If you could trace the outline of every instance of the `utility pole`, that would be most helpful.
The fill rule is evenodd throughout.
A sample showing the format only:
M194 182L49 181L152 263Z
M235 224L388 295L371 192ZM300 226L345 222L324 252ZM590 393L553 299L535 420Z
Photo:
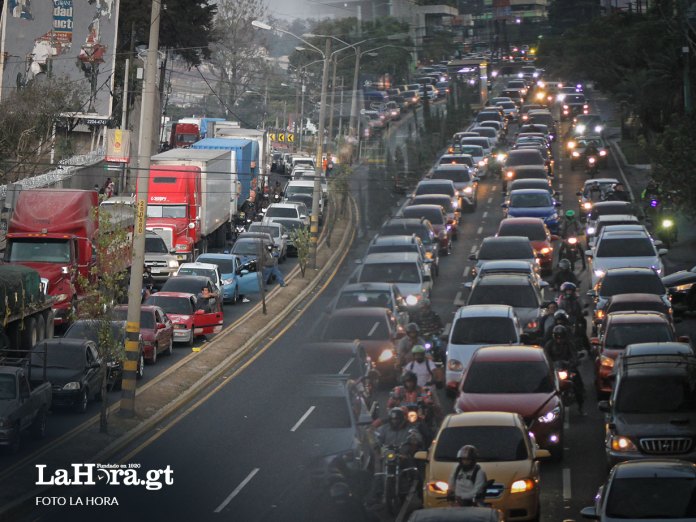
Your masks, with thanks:
M141 128L142 141L141 158L138 174L135 227L133 237L133 252L128 297L128 307L126 329L126 359L123 364L123 374L122 395L119 413L125 417L133 417L135 413L136 372L139 354L141 299L142 281L144 265L146 209L148 196L148 183L152 138L154 128L155 104L157 89L156 80L160 22L161 0L152 0L149 41L145 70L142 99L143 124Z
M304 109L305 89L306 91L305 82L305 77L304 75L305 71L301 71L301 101L300 120L299 133L300 131L299 142L299 151L302 151L303 136L304 126Z
M127 131L128 102L129 98L129 77L130 59L126 57L125 64L124 81L122 103L121 126L122 131ZM123 193L125 189L126 171L126 164L124 161L121 166L121 170L119 184L119 194Z
M358 83L359 77L359 69L361 53L359 46L355 49L356 55L352 90L351 109L350 116L349 135L352 137L357 137L356 134L358 117L357 104Z
M312 212L310 226L310 263L312 268L317 269L317 259L319 207L320 199L322 197L321 180L323 172L323 145L325 125L325 119L327 100L327 95L328 77L331 46L331 39L327 37L324 58L322 81L319 122L316 152L316 162L312 204Z
M339 120L337 138L339 141L342 135L343 123L343 115L344 93L344 79L345 78L341 77L341 88L340 97Z
M327 154L330 152L335 152L333 148L333 133L334 111L334 107L336 84L336 79L337 61L334 56L333 63L333 71L331 87L331 99L330 106L331 108L329 118L328 135L327 150Z

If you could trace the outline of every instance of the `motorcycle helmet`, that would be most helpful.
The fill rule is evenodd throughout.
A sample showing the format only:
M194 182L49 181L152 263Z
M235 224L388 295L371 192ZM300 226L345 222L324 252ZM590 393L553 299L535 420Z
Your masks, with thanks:
M569 219L574 219L575 215L575 211L573 210L568 210L565 212L565 216Z
M457 453L457 460L466 460L471 461L472 465L476 463L478 456L478 452L475 446L471 445L465 445L460 448Z
M557 324L562 323L569 324L570 322L568 314L563 310L557 310L554 314L554 322Z
M411 353L414 355L422 353L424 354L426 351L425 347L421 345L416 345L412 348Z
M569 260L564 258L559 261L558 265L559 269L565 271L570 270L571 266L571 264Z
M405 384L410 381L416 383L417 383L417 377L415 373L411 371L407 371L401 376L401 381L403 385L407 385Z
M335 501L340 502L344 502L348 500L351 496L350 487L342 480L336 480L331 486L329 492L331 498Z
M397 427L403 425L405 418L405 414L403 410L399 407L395 407L390 409L388 416L388 421L392 427Z
M570 294L574 295L577 289L577 286L573 283L569 281L567 281L560 286L560 291L565 294Z
M407 334L414 333L419 334L420 330L418 325L412 322L407 324L406 328L406 332Z
M566 327L561 325L558 325L553 328L552 333L554 339L564 339L567 335L567 331Z

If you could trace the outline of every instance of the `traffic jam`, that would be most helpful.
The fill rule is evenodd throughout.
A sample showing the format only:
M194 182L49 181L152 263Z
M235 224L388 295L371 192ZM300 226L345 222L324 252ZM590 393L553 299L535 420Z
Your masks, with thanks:
M694 452L695 386L693 370L696 362L689 337L677 332L684 313L692 308L693 271L665 275L663 259L676 239L673 217L661 207L651 187L628 187L623 172L616 169L606 131L606 120L588 85L551 80L539 69L525 64L516 75L496 77L489 101L459 133L395 213L370 240L346 285L339 290L318 338L338 353L353 353L355 360L347 390L355 415L356 462L330 477L332 497L350 489L350 497L363 499L350 520L470 520L657 519L692 520L696 517Z

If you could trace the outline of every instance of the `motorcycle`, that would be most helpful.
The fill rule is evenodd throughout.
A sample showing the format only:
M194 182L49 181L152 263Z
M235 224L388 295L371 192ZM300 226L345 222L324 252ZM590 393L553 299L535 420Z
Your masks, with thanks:
M666 248L670 248L672 244L677 242L678 232L676 222L673 216L663 213L660 218L659 217L655 228L655 232L657 239L661 240Z
M444 364L446 356L442 341L439 334L433 334L425 337L425 343L426 355L430 356L434 362L440 365Z
M433 408L432 401L429 403L423 398L419 398L417 402L404 403L400 406L406 413L406 418L410 425L420 433L423 439L425 447L429 447L437 428L437 424Z
M590 178L594 178L599 171L599 158L595 155L590 155L586 157L586 168L585 170L586 174L590 176Z
M495 484L495 479L488 479L485 483L482 491L475 499L467 501L460 499L456 499L453 492L448 492L449 486L446 482L439 482L436 484L447 492L447 496L439 499L441 501L448 502L451 507L491 507L493 504L485 502L486 495L487 496L495 497L500 495L500 490L493 487Z
M579 402L583 402L582 397L577 397L575 384L578 378L578 371L577 367L573 367L568 361L555 361L554 366L560 385L561 393L561 398L564 406L567 407ZM580 359L584 358L585 354L582 352L578 353Z
M389 513L394 516L397 515L407 496L412 484L418 477L418 468L412 465L412 459L409 457L400 453L399 448L392 446L388 446L382 449L382 458L384 465L384 471L378 474L384 476L383 500Z
M584 254L581 249L577 236L570 236L563 239L563 242L559 250L559 259L566 259L570 262L572 271L575 271L575 263L579 260L583 260L583 268L585 268L584 258Z

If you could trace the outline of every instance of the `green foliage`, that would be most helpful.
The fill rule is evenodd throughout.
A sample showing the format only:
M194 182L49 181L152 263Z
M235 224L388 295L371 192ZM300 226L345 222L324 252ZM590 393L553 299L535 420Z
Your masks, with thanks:
M290 236L297 250L298 263L300 267L301 274L304 279L305 273L309 259L311 240L311 235L309 227L304 227L292 231Z

